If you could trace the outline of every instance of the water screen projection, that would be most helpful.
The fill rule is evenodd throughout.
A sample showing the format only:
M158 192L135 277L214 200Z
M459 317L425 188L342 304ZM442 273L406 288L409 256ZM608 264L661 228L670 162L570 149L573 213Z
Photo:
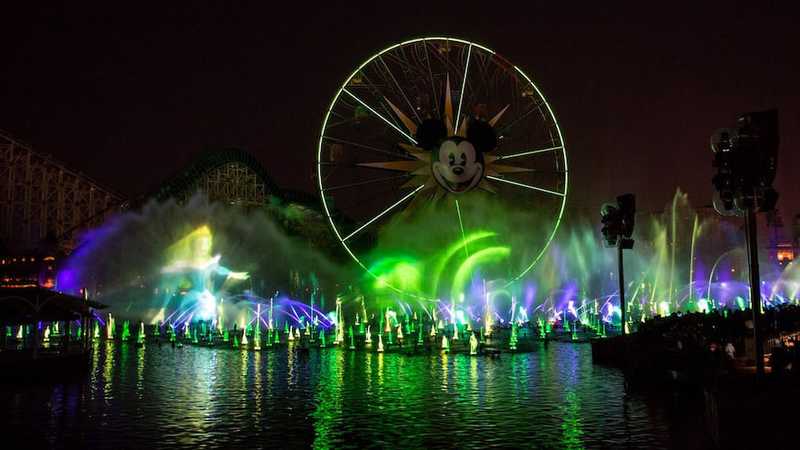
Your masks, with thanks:
M212 320L217 318L217 310L221 303L222 296L231 291L239 281L247 280L250 276L245 272L234 272L220 264L221 254L212 255L212 232L206 224L191 232L167 249L167 264L161 269L162 277L161 286L176 286L176 290L165 289L165 295L169 296L161 310L173 310L182 311L200 320ZM161 312L159 320L164 320Z
M310 307L312 297L320 305L326 283L333 283L347 275L304 241L289 235L285 229L277 224L278 220L309 220L294 209L273 207L248 211L240 208L209 202L199 195L182 205L172 201L147 204L141 211L123 213L84 235L79 246L60 268L57 282L59 290L76 293L85 287L93 298L109 306L108 312L119 319L180 328L191 322L202 321L221 328L227 326L247 327L256 320L256 311L263 308L265 322L270 304L275 315L275 323L284 321L329 323L328 317L317 307ZM291 298L292 291L304 293L302 300Z
M597 220L575 218L568 221L541 260L536 270L515 282L489 276L492 266L506 262L511 254L510 248L498 244L495 232L488 229L474 232L454 239L452 245L425 258L416 259L400 254L386 255L369 269L375 276L370 286L377 303L386 308L408 310L416 308L439 309L439 315L480 323L486 321L485 314L491 314L495 323L507 323L513 320L575 321L589 324L594 317L619 327L620 316L618 290L616 250L603 247ZM678 191L662 213L641 220L635 233L636 247L626 256L628 315L633 330L635 323L657 315L664 316L672 313L740 309L749 308L748 273L743 234L736 220L721 220L713 215L701 216L692 208L686 195ZM797 301L800 288L800 273L795 262L783 265L769 259L764 252L761 265L762 277L761 296L765 307Z
M142 212L124 214L86 235L83 243L59 271L58 288L69 292L88 286L98 300L111 305L110 312L117 319L182 330L191 322L206 322L221 332L228 328L251 329L257 323L265 330L350 329L379 333L416 320L436 324L437 329L460 330L530 325L544 328L564 324L619 326L615 250L603 247L596 221L581 218L569 219L535 269L516 281L496 276L499 268L507 267L513 253L508 240L487 226L512 217L507 229L525 221L525 212L493 210L495 221L486 221L486 228L452 235L450 243L421 257L385 250L398 239L423 235L433 224L392 220L382 227L383 234L369 254L374 260L368 271L341 271L301 242L286 236L265 213L249 213L197 199L184 206L171 203L147 205ZM662 213L640 221L635 235L637 246L626 259L631 327L649 317L675 312L745 309L749 303L744 245L737 222L698 216L685 195L678 192ZM795 263L781 266L762 261L764 305L797 302L800 273ZM292 278L303 272L309 283L294 296L289 294ZM325 297L319 277L335 280L340 286ZM136 326L128 326L130 336Z
M468 330L534 325L541 330L557 325L573 331L577 323L600 333L608 326L620 327L615 251L602 247L597 217L564 217L568 188L567 149L553 110L535 84L521 69L486 47L463 40L436 37L407 41L381 51L360 65L336 92L324 119L317 151L317 186L329 232L350 265L330 262L311 246L312 238L289 238L267 212L251 213L194 199L187 205L169 203L148 205L141 213L129 213L89 233L59 274L59 290L88 287L120 317L181 327L194 320L222 329L228 326L285 329L285 334L333 327L340 344L350 326L369 341L374 333L408 333L424 321L437 337L444 328L452 338ZM640 220L635 234L636 248L626 257L630 327L651 316L681 311L706 311L745 308L749 303L742 234L734 221L698 215L680 190L662 213ZM762 296L766 305L797 301L798 271L793 263L785 267L764 262Z

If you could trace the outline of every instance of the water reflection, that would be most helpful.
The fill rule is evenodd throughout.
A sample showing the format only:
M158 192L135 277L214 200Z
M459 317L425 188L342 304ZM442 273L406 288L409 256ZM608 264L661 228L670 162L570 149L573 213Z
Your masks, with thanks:
M622 378L617 371L591 365L590 348L585 345L554 344L531 353L492 358L437 354L408 357L392 354L372 354L329 348L304 354L282 348L259 352L188 347L180 348L150 346L138 349L132 345L98 342L86 383L25 387L21 390L0 388L0 397L8 406L2 419L17 436L31 435L48 443L65 442L91 448L249 447L270 446L332 448L392 447L396 448L453 447L465 448L508 447L665 447L671 442L669 418L662 407L622 393Z

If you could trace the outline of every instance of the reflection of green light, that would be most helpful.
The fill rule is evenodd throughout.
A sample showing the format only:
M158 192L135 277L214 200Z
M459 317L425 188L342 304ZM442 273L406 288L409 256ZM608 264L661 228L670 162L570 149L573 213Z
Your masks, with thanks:
M475 270L479 265L489 263L496 262L507 257L510 253L510 247L497 246L483 249L475 253L464 261L458 269L454 278L451 293L451 298L457 298L460 293L463 292L468 280L473 274Z
M343 385L343 352L324 352L321 357L319 378L315 387L314 398L315 407L309 416L313 422L314 436L313 448L335 448L337 444L335 439L336 435L336 424L341 422L343 417L343 397L342 391Z
M580 403L577 395L572 389L566 392L565 404L563 410L564 421L562 425L563 437L563 448L583 448L582 435L583 435Z

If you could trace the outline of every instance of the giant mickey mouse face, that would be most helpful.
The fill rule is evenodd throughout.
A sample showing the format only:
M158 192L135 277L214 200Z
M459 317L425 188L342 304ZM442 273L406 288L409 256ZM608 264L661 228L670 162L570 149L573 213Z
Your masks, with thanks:
M432 160L432 171L435 178L442 187L453 193L461 193L469 191L481 181L484 171L482 159L470 141L456 137L452 137L443 141L434 153Z

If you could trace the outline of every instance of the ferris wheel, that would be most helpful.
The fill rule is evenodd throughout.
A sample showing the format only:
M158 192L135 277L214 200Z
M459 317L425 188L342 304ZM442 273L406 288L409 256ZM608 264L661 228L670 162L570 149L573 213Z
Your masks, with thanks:
M473 261L483 241L492 240L492 248L506 249L490 258L497 268L482 268L509 282L520 279L539 262L557 231L566 204L568 177L566 148L555 115L539 89L522 70L489 48L465 40L443 37L430 37L406 41L386 48L359 65L337 91L323 120L316 157L318 188L323 207L335 235L349 255L370 274L379 258L395 254L418 260L430 260L437 249L456 248Z

